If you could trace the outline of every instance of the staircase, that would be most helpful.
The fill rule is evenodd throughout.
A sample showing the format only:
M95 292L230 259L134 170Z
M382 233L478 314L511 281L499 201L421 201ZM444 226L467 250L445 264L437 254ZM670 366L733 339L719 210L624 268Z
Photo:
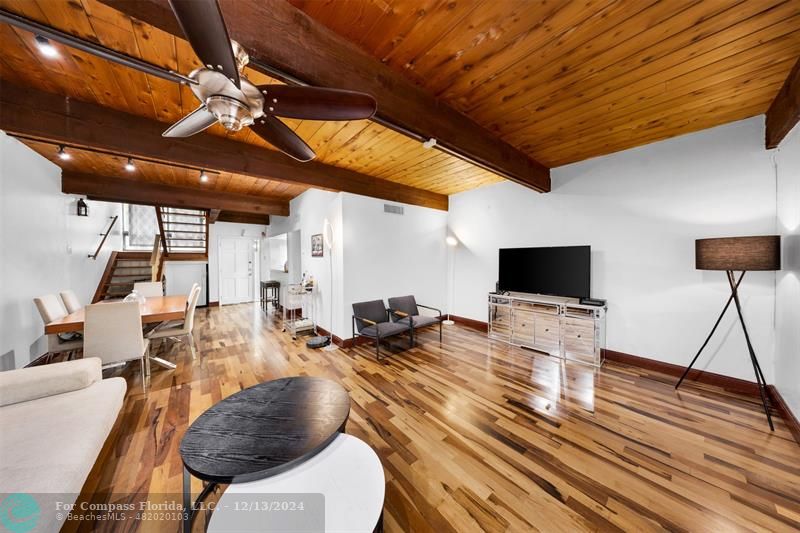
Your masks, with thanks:
M171 256L190 253L207 254L208 219L206 210L157 206L156 211L160 232L163 237L163 245L165 254Z
M133 289L134 283L162 280L163 264L163 255L161 251L161 238L157 234L154 240L152 252L135 252L113 251L111 254L92 301L94 303L104 300L125 298Z
M92 301L94 303L104 300L123 298L131 292L135 282L152 281L152 270L150 260L151 252L127 252L113 251L111 255Z

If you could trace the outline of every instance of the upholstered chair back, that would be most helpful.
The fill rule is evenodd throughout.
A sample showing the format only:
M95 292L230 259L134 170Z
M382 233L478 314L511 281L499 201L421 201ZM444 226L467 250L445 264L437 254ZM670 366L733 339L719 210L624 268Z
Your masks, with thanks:
M34 298L34 302L44 323L46 324L64 317L68 314L55 294L49 294L40 297Z
M184 321L185 329L187 333L191 333L193 329L194 315L201 291L201 287L199 285L195 284L189 297L187 308L186 317Z
M359 332L364 328L371 325L359 319L363 318L379 324L388 320L387 310L383 301L381 300L374 300L372 301L354 303L352 304L353 312L356 317L356 325Z
M414 296L412 295L406 296L389 298L388 303L391 310L401 312L411 316L415 316L419 315L419 310Z
M127 361L141 358L145 347L145 341L143 336L140 307L139 302L129 302L99 303L85 306L84 339L84 357L98 357L106 364Z
M80 310L82 306L77 296L73 290L66 290L60 292L60 297L66 309L67 313L72 313Z
M135 282L134 285L133 290L145 297L160 297L164 295L163 290L163 286L161 282Z

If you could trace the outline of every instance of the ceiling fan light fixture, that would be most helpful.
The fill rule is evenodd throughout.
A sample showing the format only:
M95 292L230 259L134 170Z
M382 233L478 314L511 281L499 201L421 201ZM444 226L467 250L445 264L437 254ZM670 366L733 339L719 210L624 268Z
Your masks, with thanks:
M57 152L58 157L62 160L70 160L72 155L68 153L63 145L59 145Z
M132 172L136 170L136 166L133 162L132 158L129 157L125 165L125 170L129 172Z
M57 49L52 45L48 39L40 35L36 35L35 39L37 47L42 55L48 58L56 58L60 55Z
M253 117L250 108L246 105L234 98L220 95L216 95L208 98L205 104L207 108L227 130L235 132L240 130L245 126L253 125Z

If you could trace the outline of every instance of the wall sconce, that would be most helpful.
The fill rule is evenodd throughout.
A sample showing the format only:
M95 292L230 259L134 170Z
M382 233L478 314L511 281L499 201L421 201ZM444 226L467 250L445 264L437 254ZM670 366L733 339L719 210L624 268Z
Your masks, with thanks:
M77 216L88 216L88 206L85 201L81 198L80 198L77 203Z

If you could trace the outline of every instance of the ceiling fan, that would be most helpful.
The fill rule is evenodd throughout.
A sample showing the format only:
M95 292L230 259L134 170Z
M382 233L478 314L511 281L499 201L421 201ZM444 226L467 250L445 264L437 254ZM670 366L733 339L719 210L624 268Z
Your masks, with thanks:
M237 131L249 126L254 133L284 153L302 162L309 161L315 157L314 151L277 117L316 120L354 120L371 118L376 110L376 101L371 95L359 92L325 88L281 85L254 85L242 73L249 60L248 54L240 44L230 39L217 0L169 0L170 5L186 37L204 66L190 73L188 77L197 83L188 84L202 105L163 132L163 137L188 137L204 130L218 122L229 131Z

